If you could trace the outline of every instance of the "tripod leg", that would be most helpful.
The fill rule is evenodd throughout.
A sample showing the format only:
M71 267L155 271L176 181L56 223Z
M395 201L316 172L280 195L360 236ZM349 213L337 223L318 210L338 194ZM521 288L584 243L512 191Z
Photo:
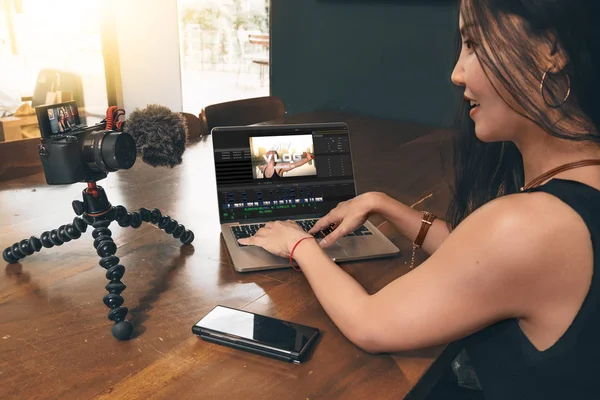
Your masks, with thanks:
M184 244L191 244L195 237L193 232L186 229L184 225L179 224L176 220L172 219L168 216L163 216L160 210L155 209L151 211L145 208L141 208L138 212L131 213L127 212L126 208L122 206L116 206L117 215L116 219L119 225L123 227L128 227L139 228L142 222L150 222L156 225L167 233L178 239Z
M104 287L109 293L103 297L103 301L106 306L111 309L108 314L108 318L116 323L112 326L112 333L114 337L120 340L125 340L129 339L133 330L133 326L130 321L124 320L129 310L122 306L124 299L120 294L127 286L120 281L125 272L125 267L119 264L119 258L115 256L117 247L112 238L112 233L108 227L113 220L101 219L96 221L91 225L95 228L92 234L94 239L94 246L101 259L99 263L103 268L107 269L106 278L111 281Z
M124 206L116 206L101 219L96 219L91 225L95 228L92 234L94 239L94 246L101 258L100 265L107 270L106 276L110 281L106 286L108 293L103 300L106 306L112 308L107 317L115 322L112 331L113 336L120 340L129 339L133 329L131 322L125 319L129 309L122 306L124 300L120 293L127 287L120 281L125 272L125 267L119 264L119 258L115 256L117 248L112 238L109 225L115 219L121 227L128 227L139 228L143 222L150 222L158 224L159 228L179 239L184 244L190 244L194 239L194 233L167 216L162 216L161 212L157 209L150 211L144 208L140 209L139 212L129 213Z
M3 252L3 257L6 262L11 263L17 263L21 259L40 251L42 247L49 248L56 246L61 246L63 243L80 238L82 234L87 230L88 223L79 217L76 217L71 224L63 225L58 228L50 231L46 231L41 234L39 239L33 235L30 239L25 239L6 248Z

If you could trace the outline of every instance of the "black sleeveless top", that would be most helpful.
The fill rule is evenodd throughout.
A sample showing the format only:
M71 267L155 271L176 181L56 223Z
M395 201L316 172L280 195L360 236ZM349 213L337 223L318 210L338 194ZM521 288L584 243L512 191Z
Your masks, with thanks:
M600 299L600 191L581 183L568 180L554 179L543 185L524 192L542 191L555 196L575 210L585 222L590 233L593 247L593 274L590 288L584 301L572 324L564 334L553 346L543 351L537 350L525 335L515 319L502 321L484 329L464 339L463 342L481 384L485 398L489 400L544 399L600 399L600 309L596 306Z
M273 173L271 177L266 177L266 176L263 172L263 179L267 179L276 180L282 178L280 174L279 176L278 170L279 169L275 168L273 169Z

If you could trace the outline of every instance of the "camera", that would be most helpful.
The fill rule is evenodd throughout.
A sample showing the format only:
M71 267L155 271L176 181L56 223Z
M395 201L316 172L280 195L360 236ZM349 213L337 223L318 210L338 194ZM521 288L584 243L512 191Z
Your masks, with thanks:
M129 169L134 165L136 158L136 143L132 136L123 132L107 130L105 122L90 126L81 123L78 108L75 101L35 107L42 139L38 149L47 183L51 185L70 184L78 182L88 182L97 181L106 177L108 173L123 169Z

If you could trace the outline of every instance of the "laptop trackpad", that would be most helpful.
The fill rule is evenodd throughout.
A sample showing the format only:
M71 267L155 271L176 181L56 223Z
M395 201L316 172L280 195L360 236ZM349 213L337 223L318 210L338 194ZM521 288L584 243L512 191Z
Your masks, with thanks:
M333 244L328 246L329 247L324 248L325 253L331 258L335 260L336 259L344 257L348 255L347 250L346 252L346 247L341 245L339 242L337 242Z

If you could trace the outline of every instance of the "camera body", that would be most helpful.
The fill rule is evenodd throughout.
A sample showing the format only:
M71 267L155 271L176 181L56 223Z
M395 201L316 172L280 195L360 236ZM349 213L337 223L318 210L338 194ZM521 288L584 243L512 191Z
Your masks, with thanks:
M39 152L47 183L51 185L67 184L97 181L106 177L109 172L131 168L136 161L136 145L134 140L129 134L105 129L106 124L102 123L89 127L81 123L76 102L71 102L35 107L42 139L39 148Z

